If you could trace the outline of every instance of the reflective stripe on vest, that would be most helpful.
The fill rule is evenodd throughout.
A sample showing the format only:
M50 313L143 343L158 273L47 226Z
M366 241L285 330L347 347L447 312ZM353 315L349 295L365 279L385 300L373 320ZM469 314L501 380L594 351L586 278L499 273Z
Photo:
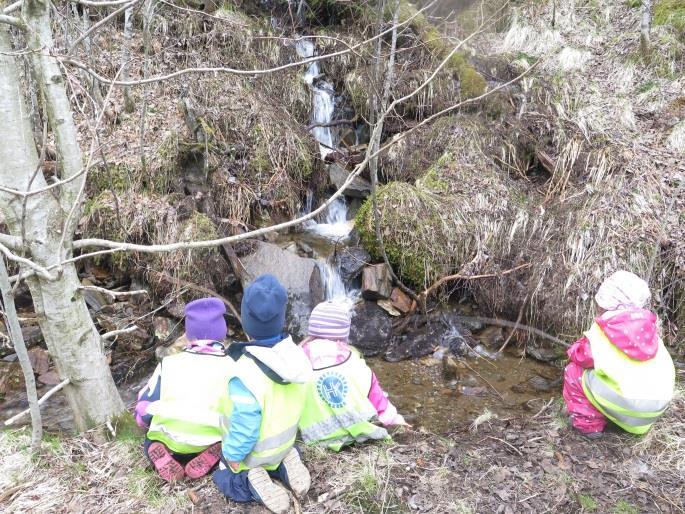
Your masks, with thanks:
M583 375L583 389L591 403L610 419L629 432L638 433L644 433L662 415L668 404L657 400L634 400L623 398L596 376L593 370L586 370Z
M295 443L298 427L298 422L304 406L305 396L305 385L292 383L286 384L278 384L267 377L250 357L242 356L237 362L234 376L240 379L243 384L252 394L259 404L262 414L262 418L258 440L250 453L240 464L238 471L260 466L270 470L276 469Z
M194 353L185 351L164 358L161 365L160 399L148 405L148 411L153 415L147 437L161 442L174 452L182 454L196 453L221 440L223 419L230 417L231 408L228 392L228 381L234 370L235 362L228 356Z
M371 439L386 439L390 437L384 428L376 426L369 421L378 413L368 398L371 382L372 372L354 348L347 360L334 366L316 370L314 378L307 386L307 396L306 405L300 421L300 432L305 443L326 445L333 450L339 450L345 444L356 441L361 442Z
M596 322L586 334L589 340L594 363L594 369L585 371L582 378L583 390L592 404L610 419L630 433L644 434L666 409L672 397L675 379L675 370L671 359L661 340L655 357L646 361L631 359L611 342Z

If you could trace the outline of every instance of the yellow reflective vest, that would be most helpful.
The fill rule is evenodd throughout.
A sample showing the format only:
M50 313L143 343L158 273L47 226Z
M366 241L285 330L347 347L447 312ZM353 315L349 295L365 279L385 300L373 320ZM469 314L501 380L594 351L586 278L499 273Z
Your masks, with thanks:
M149 404L146 411L153 415L147 435L148 439L162 442L175 453L184 454L198 453L215 443L222 440L222 428L231 410L228 394L228 382L234 373L236 364L229 356L184 351L180 353L165 357L161 363L160 390L160 399Z
M314 371L314 379L307 384L306 405L299 424L301 435L305 443L326 445L330 450L339 451L344 445L354 442L361 442L371 439L389 439L388 432L383 428L375 425L369 421L378 414L368 398L371 385L372 372L356 350L352 349L347 360L339 364Z
M256 467L262 467L268 470L276 469L295 443L298 427L298 423L304 407L306 390L306 384L292 383L280 384L270 379L250 356L244 355L237 360L233 376L237 377L256 399L261 409L262 417L259 436L258 440L252 450L242 462L236 472ZM231 426L226 426L229 431Z
M583 389L589 401L609 419L628 432L636 434L645 434L663 413L672 399L675 381L675 370L671 357L660 339L657 352L652 359L644 361L632 359L610 341L596 322L585 335L589 341L595 368L585 370L582 380Z

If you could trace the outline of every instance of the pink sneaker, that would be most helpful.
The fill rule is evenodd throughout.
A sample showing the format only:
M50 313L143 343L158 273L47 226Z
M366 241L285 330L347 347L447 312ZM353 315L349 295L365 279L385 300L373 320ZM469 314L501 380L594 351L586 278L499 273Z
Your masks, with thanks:
M185 474L183 467L173 457L168 450L165 445L159 442L153 442L148 448L148 455L160 477L167 482L173 482L178 481L184 478Z
M185 469L185 473L189 478L194 479L207 475L219 461L221 456L221 443L215 443L186 464Z

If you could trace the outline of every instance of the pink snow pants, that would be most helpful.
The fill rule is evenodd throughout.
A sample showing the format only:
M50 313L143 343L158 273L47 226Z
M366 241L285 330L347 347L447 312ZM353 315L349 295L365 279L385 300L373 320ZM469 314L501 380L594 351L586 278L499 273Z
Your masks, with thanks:
M593 406L584 393L582 386L582 377L584 369L575 363L571 362L566 367L564 373L563 395L571 420L573 427L583 433L587 433L602 432L607 424L607 420L603 414Z

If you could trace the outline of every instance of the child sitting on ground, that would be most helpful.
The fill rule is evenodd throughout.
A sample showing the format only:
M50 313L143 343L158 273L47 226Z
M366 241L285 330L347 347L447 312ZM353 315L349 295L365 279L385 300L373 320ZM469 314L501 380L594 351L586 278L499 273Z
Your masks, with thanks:
M311 483L309 472L301 461L297 450L294 446L299 420L304 407L306 390L305 385L311 378L312 370L307 358L289 335L283 333L287 296L285 289L272 274L257 277L245 290L241 306L241 320L244 332L252 341L231 344L226 352L235 362L235 367L228 384L228 389L232 410L225 426L221 461L218 470L213 473L213 480L224 495L238 502L260 501L274 513L286 513L290 506L288 492L271 480L275 477L292 489L299 498L305 495Z
M227 329L224 317L225 309L223 302L215 298L203 298L187 304L185 310L185 333L180 339L185 342L183 350L179 353L165 357L157 367L144 389L139 393L135 413L138 424L148 430L144 446L145 453L162 479L169 482L180 480L185 476L196 478L206 475L218 462L220 457L222 432L220 426L222 412L228 401L227 384L235 364L225 353L224 340Z
M571 362L565 367L563 394L573 427L589 438L600 437L607 423L607 418L625 430L635 434L644 434L664 412L673 396L675 372L672 360L658 335L657 315L645 308L650 298L648 283L628 271L617 271L602 283L595 297L599 315L589 330L567 352Z
M375 417L385 426L407 424L388 399L372 370L368 367L357 350L347 344L351 322L349 309L340 303L324 302L314 307L309 320L308 337L300 344L314 368L314 379L308 384L307 403L299 425L302 438L306 444L323 444L337 452L346 444L374 439L389 439L387 430L372 423L371 419Z

